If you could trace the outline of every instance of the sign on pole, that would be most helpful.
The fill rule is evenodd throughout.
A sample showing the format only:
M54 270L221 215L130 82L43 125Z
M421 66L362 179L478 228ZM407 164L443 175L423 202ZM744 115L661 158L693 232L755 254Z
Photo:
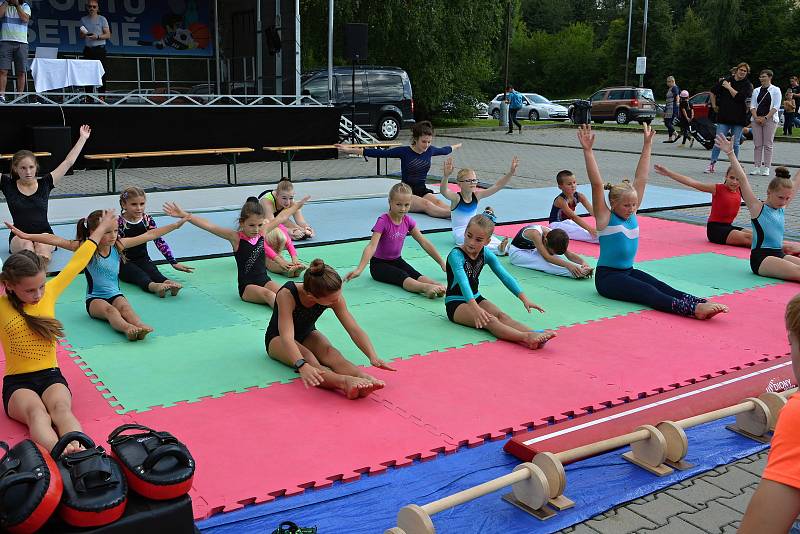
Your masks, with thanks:
M643 56L636 57L636 69L635 74L642 75L646 73L646 63L647 58Z

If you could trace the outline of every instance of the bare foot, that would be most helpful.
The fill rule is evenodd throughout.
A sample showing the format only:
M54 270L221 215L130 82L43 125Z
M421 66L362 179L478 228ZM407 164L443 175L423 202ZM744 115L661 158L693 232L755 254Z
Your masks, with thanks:
M165 285L167 285L172 296L177 296L179 292L182 288L183 287L180 283L173 281L165 281Z
M541 348L552 338L556 337L556 333L552 331L546 331L544 332L531 332L526 335L525 345L532 350L536 350Z
M362 378L349 376L345 376L345 382L344 393L348 399L353 400L357 398L366 396L370 394L374 388L374 385L369 380Z
M155 292L158 296L160 298L164 298L169 288L165 283L158 283Z
M61 456L67 455L84 450L86 448L77 441L71 441L65 448Z
M433 285L429 285L423 292L423 293L427 298L432 299L436 298L440 296L440 287Z
M500 244L498 248L499 255L506 255L508 246L510 243L510 239L507 237L505 237Z
M728 313L729 309L727 305L711 302L706 302L704 303L698 303L695 308L695 318L702 320L707 320L720 313Z
M141 333L141 328L136 326L131 325L126 331L125 334L129 341L137 341L142 338L139 337Z
M140 331L137 337L138 340L142 340L150 333L154 331L154 328L148 325L144 324L143 324L139 326L140 330Z

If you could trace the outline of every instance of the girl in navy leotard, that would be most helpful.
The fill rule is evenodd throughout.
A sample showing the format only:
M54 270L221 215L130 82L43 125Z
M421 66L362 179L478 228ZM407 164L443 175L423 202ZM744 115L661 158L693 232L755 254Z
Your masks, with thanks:
M269 222L266 221L265 210L256 197L249 197L242 207L238 221L239 227L235 230L217 225L208 220L187 212L175 203L166 203L163 208L165 213L170 216L184 218L196 226L229 241L232 247L238 270L238 286L240 298L245 301L260 304L274 305L276 293L280 287L267 275L264 235L281 224L304 205L310 197L306 197L300 201L285 209Z
M315 326L318 318L329 308L333 311L353 341L368 358L371 365L383 369L394 371L388 364L378 357L368 335L357 323L347 308L342 292L342 279L335 270L320 259L314 259L304 274L303 283L288 282L279 289L272 316L265 334L265 345L269 357L295 369L306 386L321 387L340 390L350 399L364 397L376 390L384 387L384 382L368 374L345 358Z
M554 332L535 333L527 326L513 319L494 304L482 296L478 290L479 277L484 265L488 265L506 287L518 298L529 313L533 309L544 312L542 308L532 302L528 299L515 279L504 269L495 255L486 246L494 230L494 221L485 214L473 216L466 228L464 242L461 246L453 248L447 259L447 287L445 306L448 319L462 325L487 330L500 339L521 343L532 349L540 348L549 339L555 336Z
M640 270L632 267L638 247L639 228L636 214L646 187L654 132L648 124L643 124L644 141L633 184L627 181L613 186L604 185L592 149L596 137L588 125L582 125L578 132L578 138L583 148L585 162L592 189L594 213L600 244L600 255L595 272L595 283L598 293L607 298L644 304L658 310L704 319L729 310L727 306L711 302L679 291ZM607 205L604 189L610 189Z
M360 148L356 146L337 144L336 147L343 152L365 156L389 158L397 158L401 160L401 169L402 181L411 187L413 195L411 211L419 213L423 212L433 217L444 218L450 218L449 206L437 198L433 191L426 186L426 180L433 156L446 155L461 147L461 143L443 147L432 146L434 131L432 125L429 121L423 121L415 124L412 128L412 141L411 146L394 147L390 149L368 148Z

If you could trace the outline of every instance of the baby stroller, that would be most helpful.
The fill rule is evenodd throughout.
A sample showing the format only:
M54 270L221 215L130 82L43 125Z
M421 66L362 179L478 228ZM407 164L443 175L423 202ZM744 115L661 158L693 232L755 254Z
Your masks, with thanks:
M705 149L709 150L714 147L715 141L716 127L711 121L706 118L698 118L693 120L689 125L689 131L693 138L702 145Z

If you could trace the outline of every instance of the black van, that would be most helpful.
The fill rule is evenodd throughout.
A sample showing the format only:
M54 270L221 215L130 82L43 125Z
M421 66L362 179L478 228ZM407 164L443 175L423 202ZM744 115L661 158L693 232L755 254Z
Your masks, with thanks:
M355 72L355 123L369 132L377 132L378 136L386 140L392 140L397 137L400 129L415 123L413 116L414 108L410 79L405 71L397 67L369 66L357 66ZM353 67L334 67L333 72L334 78L332 104L341 109L344 115L350 119L353 84ZM302 92L311 96L322 103L328 103L328 70L320 70L309 73L302 82Z

